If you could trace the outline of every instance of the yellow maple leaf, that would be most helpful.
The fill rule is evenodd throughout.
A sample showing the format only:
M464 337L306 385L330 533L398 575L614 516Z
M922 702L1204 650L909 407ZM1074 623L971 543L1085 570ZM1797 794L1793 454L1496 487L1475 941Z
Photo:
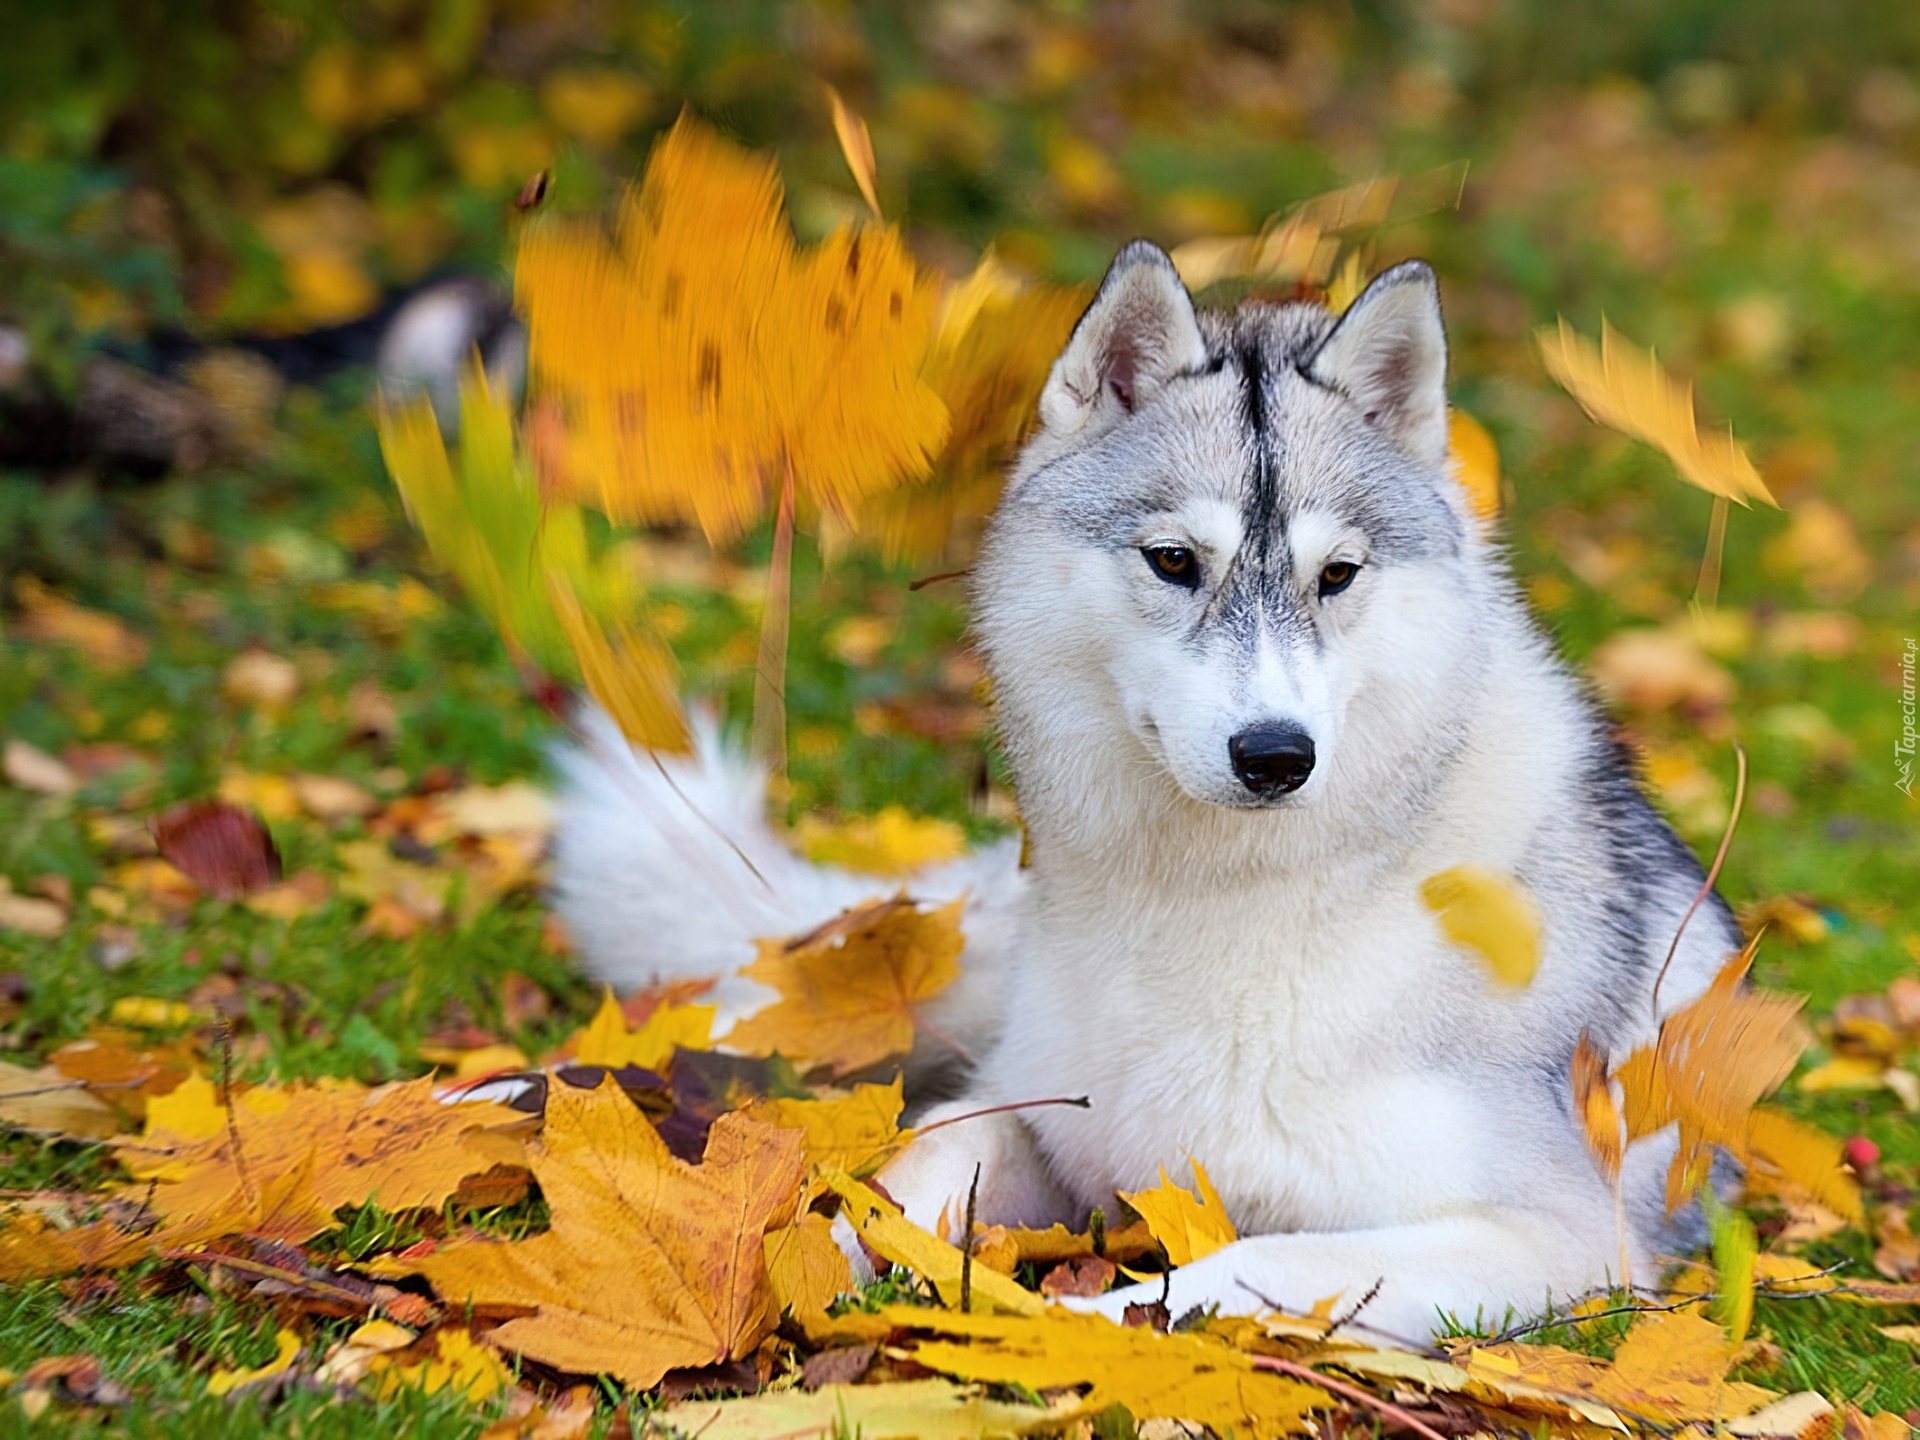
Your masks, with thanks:
M1472 864L1462 864L1427 877L1420 886L1422 900L1437 917L1448 939L1479 954L1498 983L1514 990L1526 987L1536 975L1540 957L1538 912L1530 896L1515 878Z
M621 1007L608 986L592 1021L569 1041L574 1059L581 1064L616 1068L628 1065L659 1071L671 1058L675 1048L706 1049L711 1045L711 1028L718 1006L697 1004L664 1004L657 1006L638 1030L628 1030Z
M11 1214L0 1227L0 1283L17 1284L26 1280L56 1276L76 1270L107 1270L131 1264L153 1254L157 1241L146 1232L124 1230L109 1221L97 1221L65 1229L54 1228L42 1216L29 1212Z
M861 1084L847 1095L832 1099L799 1099L772 1097L755 1101L746 1111L752 1118L777 1127L802 1130L807 1161L816 1171L833 1169L861 1178L876 1172L911 1141L914 1131L901 1129L897 1122L904 1105L903 1080L899 1077L887 1085Z
M821 1174L821 1182L843 1198L843 1213L865 1241L876 1253L894 1264L903 1266L933 1285L947 1305L958 1305L962 1287L964 1257L959 1249L907 1220L899 1208L868 1186L843 1173L830 1171ZM972 1304L1022 1315L1038 1315L1045 1307L1043 1299L1006 1276L978 1264L969 1267Z
M917 373L931 333L936 294L892 227L842 228L805 253L797 250L782 211L782 186L772 158L733 147L688 114L654 145L641 185L622 202L613 232L558 221L528 231L515 264L516 299L528 325L532 392L556 399L556 475L618 520L697 522L712 539L733 536L767 511L774 479L790 467L802 509L844 513L872 494L926 473L948 430L945 406Z
M1748 1166L1746 1186L1750 1194L1780 1194L1792 1200L1800 1193L1849 1222L1859 1225L1865 1219L1860 1187L1846 1167L1841 1141L1769 1107L1759 1106L1749 1117L1743 1154Z
M931 865L955 859L966 851L965 834L957 824L934 817L914 816L902 806L890 805L872 815L830 821L813 814L803 815L793 829L793 839L804 856L815 863L839 866L872 875L899 878Z
M1674 1313L1639 1315L1615 1354L1612 1364L1592 1384L1595 1396L1610 1407L1661 1425L1694 1421L1713 1422L1745 1415L1778 1396L1777 1392L1725 1378L1739 1351L1720 1326L1699 1315Z
M247 1232L265 1198L279 1185L285 1193L275 1216L276 1233L299 1241L329 1226L336 1208L375 1202L390 1210L438 1206L464 1177L518 1157L519 1143L512 1132L527 1125L526 1116L487 1102L441 1103L429 1078L366 1091L350 1085L298 1086L275 1092L262 1087L240 1095L236 1114L213 1135L180 1145L156 1164L148 1146L165 1132L157 1132L130 1153L159 1184L129 1187L127 1197L146 1203L169 1224L210 1226L212 1234ZM239 1160L234 1155L234 1132L239 1136Z
M921 1340L909 1353L915 1362L937 1372L995 1384L1018 1385L1035 1392L1091 1384L1073 1415L1092 1416L1117 1403L1138 1417L1176 1417L1224 1434L1276 1437L1304 1429L1311 1410L1333 1408L1333 1399L1317 1387L1257 1368L1254 1357L1204 1333L1159 1334L1151 1326L1123 1327L1101 1316L1076 1314L1053 1306L1040 1315L935 1313L890 1305L881 1314L902 1330L932 1331L942 1338Z
M1175 1267L1192 1263L1238 1239L1238 1234L1202 1165L1190 1157L1197 1195L1171 1183L1162 1165L1159 1186L1147 1191L1120 1194L1120 1198L1138 1212Z
M593 1090L551 1086L542 1137L529 1147L528 1161L552 1210L550 1230L520 1241L467 1240L411 1262L388 1262L380 1273L422 1273L449 1304L535 1306L537 1313L513 1319L492 1332L492 1342L567 1371L613 1374L635 1387L651 1387L669 1369L716 1364L751 1352L777 1320L766 1277L763 1237L771 1216L792 1212L803 1170L799 1137L730 1113L714 1123L701 1165L689 1166L673 1158L652 1127L609 1077Z
M217 1088L196 1069L168 1094L153 1097L147 1102L144 1135L149 1141L160 1135L179 1141L200 1141L222 1134L226 1125L226 1107L220 1102Z
M959 923L962 900L925 912L904 896L855 907L810 934L789 940L760 940L758 958L741 973L776 988L782 998L739 1023L725 1036L728 1046L750 1055L780 1054L798 1062L830 1065L839 1076L910 1050L914 1040L915 1006L946 988L958 977L958 957L964 944Z
M1601 343L1597 348L1562 318L1557 328L1543 327L1534 336L1548 372L1571 394L1594 421L1660 449L1668 455L1684 479L1714 495L1745 505L1754 497L1778 507L1742 446L1728 433L1701 433L1695 422L1691 387L1674 380L1659 364L1653 353L1628 343L1603 319Z

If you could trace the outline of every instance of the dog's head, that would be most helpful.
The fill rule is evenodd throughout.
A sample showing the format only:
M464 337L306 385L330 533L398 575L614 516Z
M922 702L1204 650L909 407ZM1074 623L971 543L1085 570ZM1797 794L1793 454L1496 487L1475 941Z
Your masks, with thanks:
M1429 708L1451 669L1471 662L1465 612L1485 545L1448 470L1445 341L1434 275L1416 261L1386 271L1337 319L1321 306L1248 304L1233 314L1198 314L1166 254L1139 241L1120 253L1044 387L1036 432L1019 460L984 547L975 587L977 621L998 689L1001 728L1023 783L1071 789L1164 771L1191 800L1238 809L1310 808L1368 765L1342 752L1383 715L1411 734L1435 722Z

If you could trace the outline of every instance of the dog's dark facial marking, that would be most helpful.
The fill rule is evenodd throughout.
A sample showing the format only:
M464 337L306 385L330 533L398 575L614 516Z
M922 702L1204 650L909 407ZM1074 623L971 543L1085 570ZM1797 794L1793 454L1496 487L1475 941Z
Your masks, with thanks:
M1197 589L1200 579L1200 566L1198 558L1191 549L1176 545L1154 545L1142 548L1142 553L1153 570L1162 580L1189 590Z

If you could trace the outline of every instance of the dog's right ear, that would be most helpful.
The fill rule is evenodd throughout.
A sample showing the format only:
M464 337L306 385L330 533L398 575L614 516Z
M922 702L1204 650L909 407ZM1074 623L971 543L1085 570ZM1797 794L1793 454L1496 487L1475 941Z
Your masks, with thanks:
M1039 418L1045 430L1060 438L1090 429L1103 430L1137 409L1173 376L1203 367L1208 357L1190 297L1168 255L1150 241L1135 240L1119 252L1053 369L1040 399Z

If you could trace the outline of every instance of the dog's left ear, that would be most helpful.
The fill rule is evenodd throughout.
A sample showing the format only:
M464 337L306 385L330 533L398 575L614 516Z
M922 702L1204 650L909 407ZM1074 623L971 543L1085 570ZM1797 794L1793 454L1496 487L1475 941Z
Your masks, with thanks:
M1310 378L1343 392L1359 406L1369 423L1379 426L1396 444L1422 462L1443 464L1449 447L1445 384L1446 342L1434 271L1423 261L1407 261L1379 275L1352 304L1305 368Z

